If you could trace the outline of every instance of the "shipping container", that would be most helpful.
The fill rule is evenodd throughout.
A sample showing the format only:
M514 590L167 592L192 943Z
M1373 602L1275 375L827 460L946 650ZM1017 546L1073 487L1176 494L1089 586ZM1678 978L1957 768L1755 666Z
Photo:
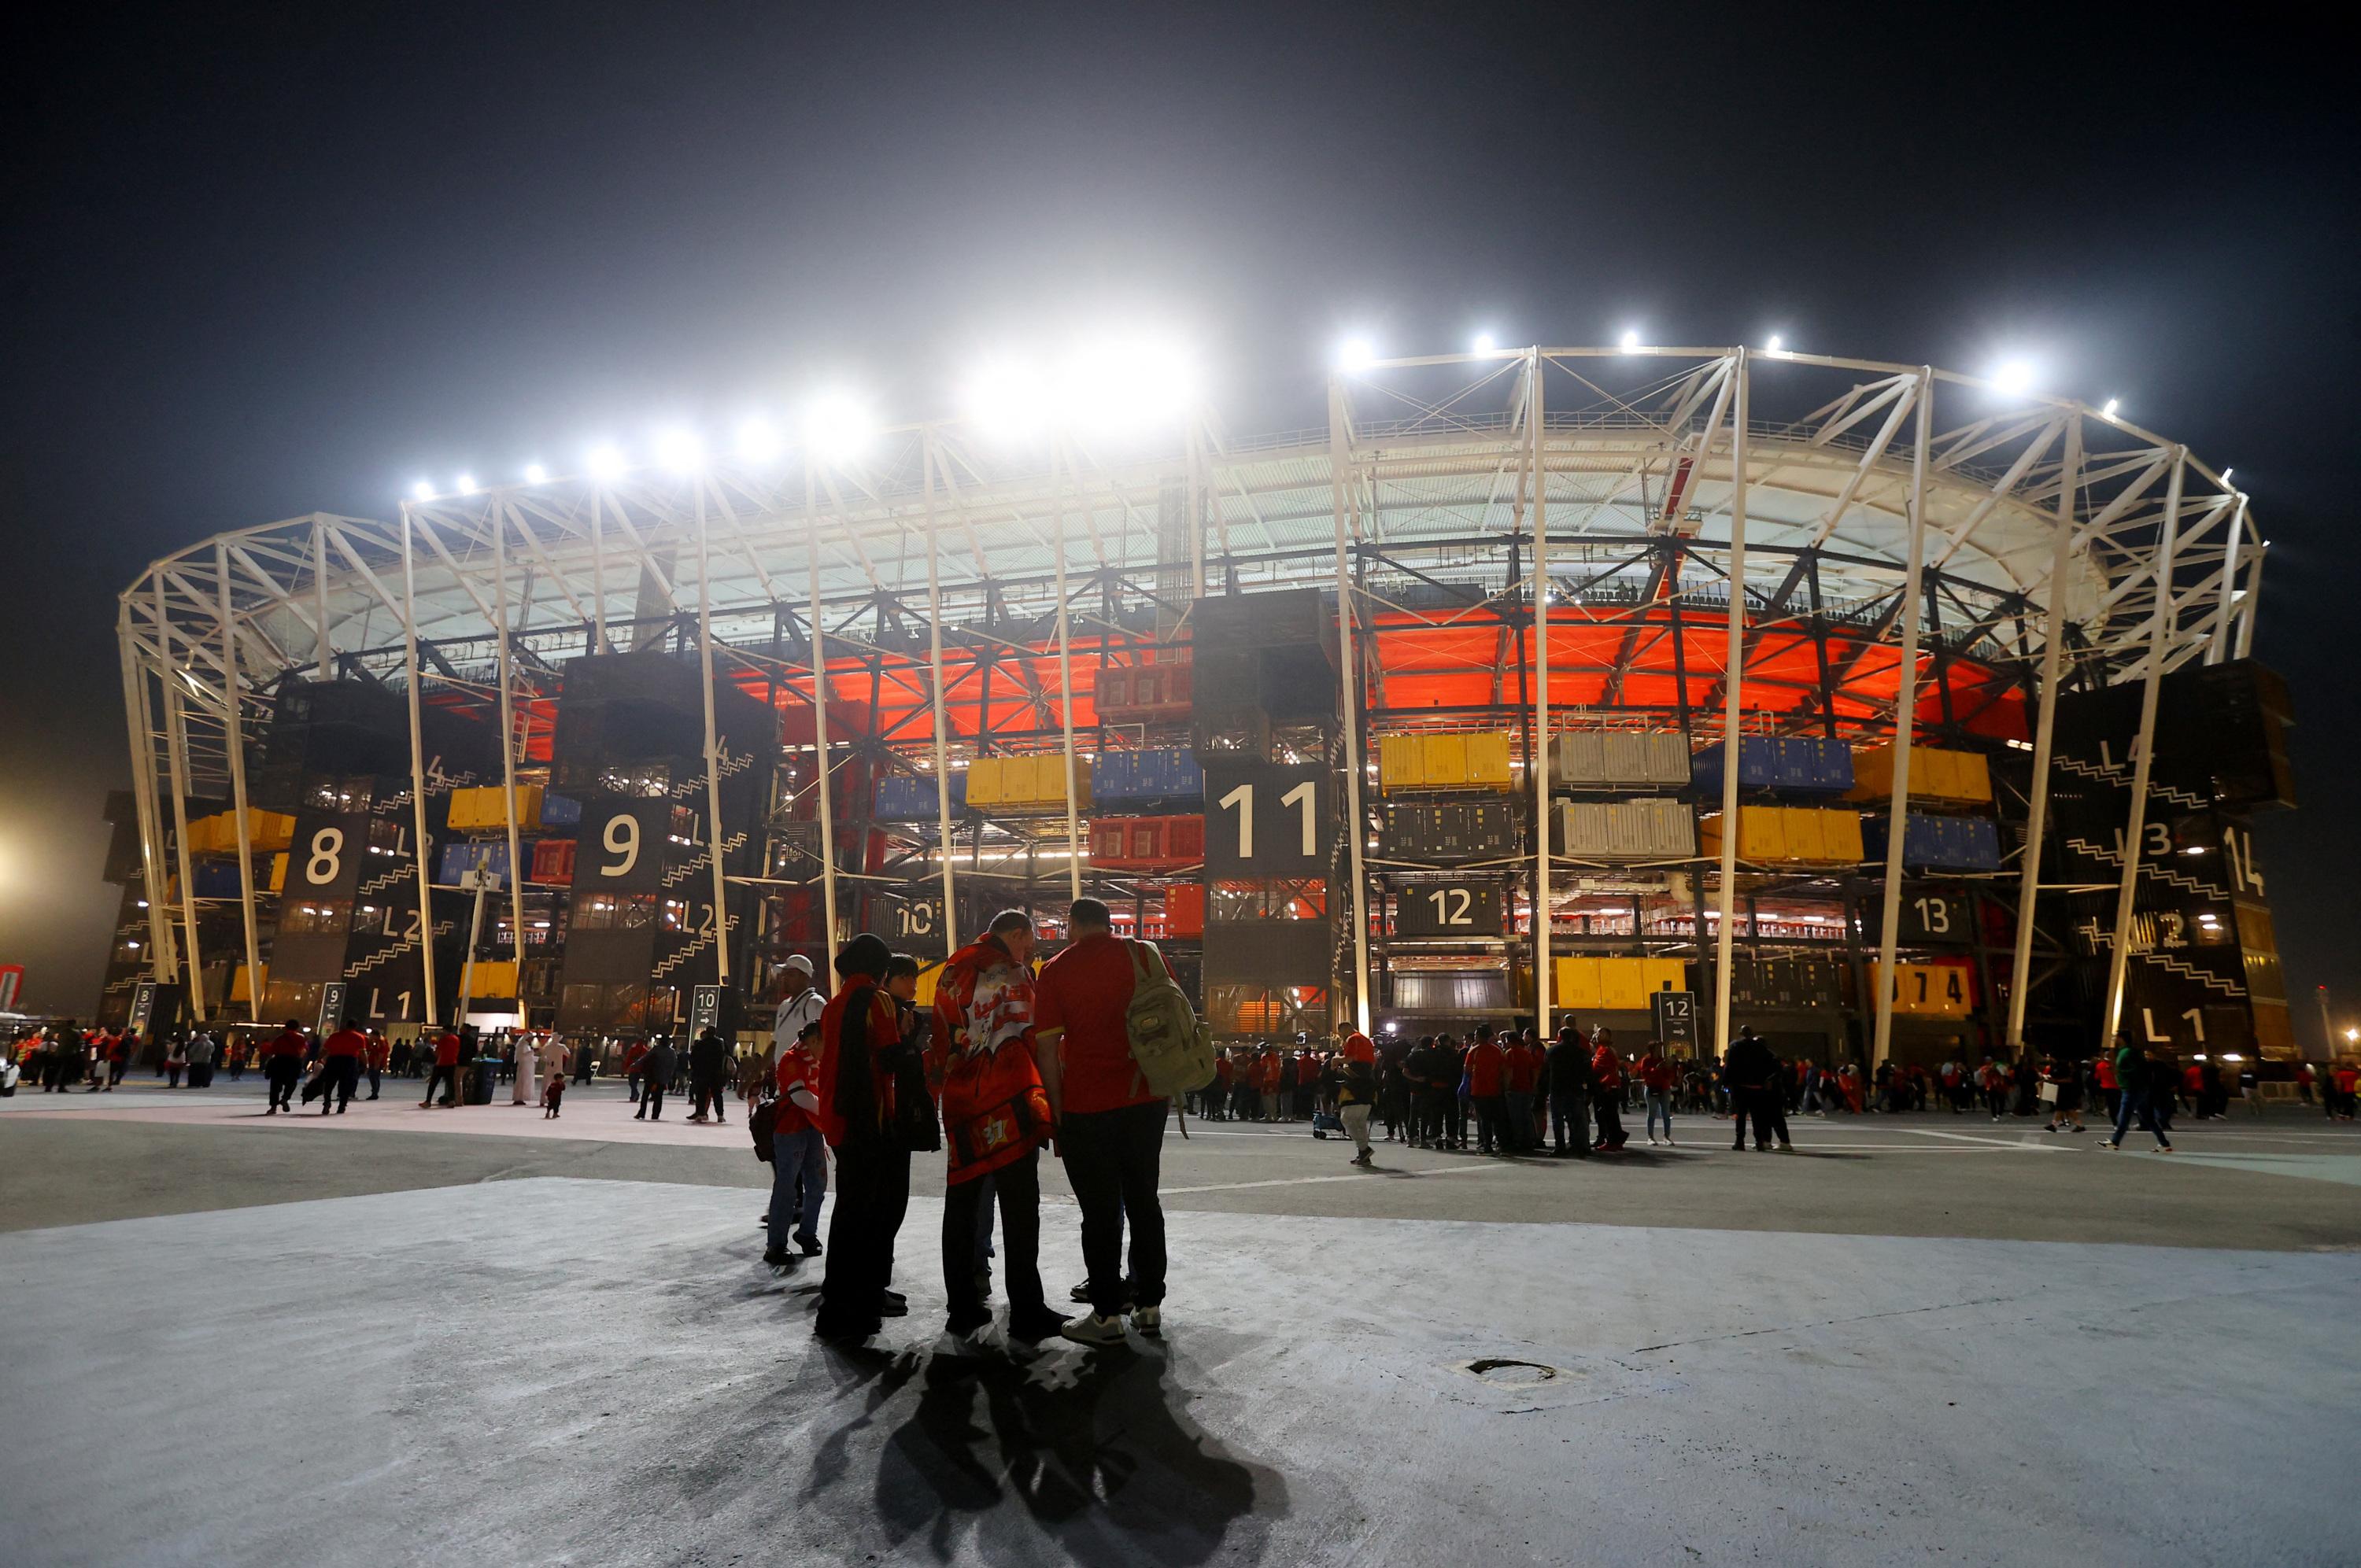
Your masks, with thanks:
M571 886L574 877L577 845L573 839L544 839L533 845L531 862L531 881L538 883Z
M1562 801L1554 804L1558 853L1576 859L1609 862L1629 862L1694 858L1697 852L1695 819L1686 805L1675 799L1645 799L1621 802Z
M453 832L485 832L506 829L508 819L500 786L459 788L452 792L447 823ZM520 831L538 830L544 791L540 784L519 784L515 793L516 824Z
M1202 800L1203 790L1202 769L1191 751L1175 749L1101 752L1091 766L1091 796L1098 804L1176 802Z
M939 810L937 777L930 773L915 776L896 774L882 777L878 783L875 810L876 820L896 822L925 822L937 820ZM969 773L955 770L949 774L951 808L955 814L963 811L967 806Z
M1690 781L1690 756L1686 738L1677 731L1573 730L1552 739L1553 784L1581 790L1680 787Z
M503 839L444 842L438 860L435 881L439 885L455 887L460 885L463 875L482 863L503 888L507 884L510 863L508 846Z
M1504 730L1474 734L1383 736L1378 740L1379 781L1382 791L1486 789L1499 791L1510 789L1512 781L1510 736Z
M583 809L577 800L550 792L543 796L539 821L544 829L570 829L579 826Z
M1961 872L1993 872L2000 869L2000 844L1996 825L1987 819L1913 812L1906 814L1903 847L1903 863L1907 869ZM1867 859L1883 860L1890 841L1890 816L1878 811L1861 817L1861 837Z
M1205 914L1205 890L1202 883L1182 883L1168 887L1165 892L1165 923L1168 935L1173 938L1199 938L1203 935Z
M1925 746L1913 746L1909 793L1912 799L1956 805L1989 805L1993 799L1988 760L1982 753L1957 751ZM1853 756L1854 782L1847 798L1862 802L1892 798L1894 748L1890 745L1861 750Z

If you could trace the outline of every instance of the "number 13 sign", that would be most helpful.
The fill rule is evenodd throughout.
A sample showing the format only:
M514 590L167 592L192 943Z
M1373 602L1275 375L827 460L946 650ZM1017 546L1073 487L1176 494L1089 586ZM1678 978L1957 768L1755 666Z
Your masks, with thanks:
M1331 780L1327 770L1316 765L1285 765L1252 761L1208 761L1203 764L1207 813L1205 829L1206 875L1210 879L1315 877L1324 873L1333 828Z

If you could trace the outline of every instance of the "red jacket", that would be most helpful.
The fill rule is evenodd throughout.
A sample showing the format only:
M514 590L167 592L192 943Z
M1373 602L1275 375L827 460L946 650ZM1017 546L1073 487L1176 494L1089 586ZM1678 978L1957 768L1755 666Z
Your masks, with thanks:
M309 1042L299 1029L284 1029L266 1047L266 1054L272 1056L289 1056L300 1058L306 1053Z
M1529 1093L1533 1091L1538 1082L1543 1061L1542 1054L1536 1047L1519 1042L1508 1047L1508 1091L1514 1093Z
M1481 1040L1468 1049L1463 1061L1471 1098L1486 1098L1503 1093L1507 1064L1500 1047L1491 1040Z
M1620 1090L1624 1082L1624 1068L1621 1060L1610 1045L1601 1045L1595 1049L1592 1063L1593 1082L1596 1089L1602 1091Z
M893 1124L895 1083L884 1055L900 1043L899 1020L892 997L866 975L851 977L824 1009L820 1021L821 1048L818 1098L821 1111L817 1118L830 1146L841 1146L850 1135L861 1135L864 1141L873 1141ZM849 1082L845 1074L847 1016L855 1007L862 1010L861 1020L866 1050L865 1072L856 1080L867 1084L865 1097ZM866 1124L856 1129L846 1123L848 1112L867 1117Z

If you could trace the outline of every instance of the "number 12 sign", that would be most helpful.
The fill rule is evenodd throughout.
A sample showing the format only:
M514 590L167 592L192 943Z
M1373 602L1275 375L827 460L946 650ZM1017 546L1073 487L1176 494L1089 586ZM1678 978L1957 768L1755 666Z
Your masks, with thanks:
M1203 765L1206 801L1205 870L1208 880L1304 877L1324 875L1333 828L1331 780L1327 770L1316 765L1287 765L1251 761L1207 761Z

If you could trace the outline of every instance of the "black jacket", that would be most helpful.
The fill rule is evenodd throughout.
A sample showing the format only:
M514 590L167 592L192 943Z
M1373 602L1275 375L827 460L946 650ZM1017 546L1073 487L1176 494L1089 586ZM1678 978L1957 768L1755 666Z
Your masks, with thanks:
M726 1073L731 1054L728 1044L717 1034L708 1031L697 1038L690 1047L689 1054L692 1074L708 1080L719 1079Z
M1557 1041L1548 1048L1545 1058L1546 1090L1553 1098L1578 1102L1587 1096L1591 1081L1590 1054L1587 1047L1580 1042Z

